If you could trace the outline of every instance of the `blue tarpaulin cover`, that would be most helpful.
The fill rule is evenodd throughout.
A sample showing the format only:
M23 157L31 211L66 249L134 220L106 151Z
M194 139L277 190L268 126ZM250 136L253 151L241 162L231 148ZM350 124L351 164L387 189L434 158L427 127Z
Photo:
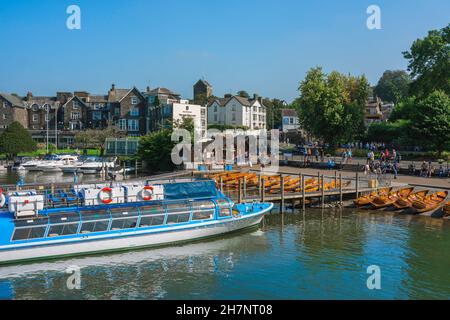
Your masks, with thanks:
M214 180L209 180L202 181L184 182L164 184L164 198L170 200L179 199L194 198L215 197L219 196L218 195Z

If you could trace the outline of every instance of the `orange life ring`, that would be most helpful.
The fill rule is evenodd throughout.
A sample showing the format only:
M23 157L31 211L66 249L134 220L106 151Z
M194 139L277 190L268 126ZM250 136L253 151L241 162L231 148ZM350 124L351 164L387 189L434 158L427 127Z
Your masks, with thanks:
M112 193L112 189L108 187L106 187L102 189L101 190L99 193L99 198L104 204L108 204L112 202L113 200ZM108 194L108 197L105 197L102 195L107 194Z
M151 186L146 186L142 189L141 194L141 196L144 201L147 201L152 200L153 191L153 187ZM145 195L146 194L148 195Z

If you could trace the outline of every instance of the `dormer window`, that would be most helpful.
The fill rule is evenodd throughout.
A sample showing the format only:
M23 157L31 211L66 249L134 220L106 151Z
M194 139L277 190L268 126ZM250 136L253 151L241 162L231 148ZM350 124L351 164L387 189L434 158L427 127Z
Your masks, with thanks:
M138 100L136 96L132 96L131 99L131 104L134 105L138 104Z
M38 111L39 110L39 106L36 104L35 103L32 107L33 111Z

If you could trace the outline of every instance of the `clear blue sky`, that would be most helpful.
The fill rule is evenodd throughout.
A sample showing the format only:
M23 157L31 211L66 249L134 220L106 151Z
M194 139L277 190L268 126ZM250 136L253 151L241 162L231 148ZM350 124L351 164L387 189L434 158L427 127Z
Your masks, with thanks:
M333 70L354 74L365 74L374 85L385 69L406 69L406 62L400 53L408 48L416 38L425 36L428 30L441 28L450 22L450 1L446 0L370 0L349 1L255 0L131 0L126 1L102 0L24 0L12 1L0 0L0 92L13 92L23 95L29 90L36 95L51 95L58 91L86 90L92 93L105 93L112 83L125 88L135 85L139 88L165 86L180 93L187 98L192 97L192 84L202 76L214 86L214 94L221 95L242 89L268 97L277 97L290 101L298 95L297 88L309 67L321 65L327 72ZM371 30L366 29L366 9L372 3L381 7L382 30ZM67 30L66 25L66 7L75 3L81 7L81 30Z

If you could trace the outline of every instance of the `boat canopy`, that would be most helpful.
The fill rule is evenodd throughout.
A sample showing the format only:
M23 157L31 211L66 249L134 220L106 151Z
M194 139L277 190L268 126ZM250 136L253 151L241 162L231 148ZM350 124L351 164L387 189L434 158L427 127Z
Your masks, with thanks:
M170 183L164 185L164 198L167 200L172 200L194 198L204 198L217 197L218 193L215 184L214 180L202 180L198 181Z

